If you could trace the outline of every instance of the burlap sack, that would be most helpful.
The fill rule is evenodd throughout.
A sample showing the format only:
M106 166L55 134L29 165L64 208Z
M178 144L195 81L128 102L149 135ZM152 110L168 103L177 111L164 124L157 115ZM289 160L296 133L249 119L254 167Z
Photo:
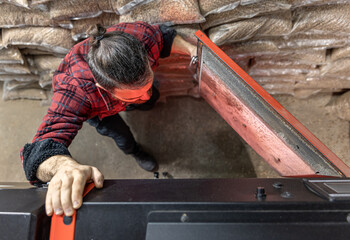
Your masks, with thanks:
M97 2L100 10L107 13L113 13L118 14L117 10L117 2L118 4L119 0L98 0Z
M116 7L117 11L116 12L121 15L123 15L131 11L137 7L141 6L150 2L154 0L117 0L116 3Z
M179 35L186 41L193 44L194 45L196 45L198 40L197 39L195 35L195 34L200 28L199 24L192 24L190 25L180 25L174 26L174 28L177 32L178 36Z
M305 6L314 6L318 5L333 4L345 3L349 1L347 0L289 0L289 2L292 6L292 8L295 8Z
M5 72L9 74L30 74L31 72L29 68L25 63L24 65L18 64L0 64L0 70L1 72Z
M350 121L350 91L347 91L347 92L343 94L339 97L332 103L327 107L327 108L333 112L341 119L345 120Z
M205 19L200 13L197 0L154 0L147 4L137 7L131 12L127 14L120 17L120 22L125 22L144 21L152 24L167 23L174 25L179 24L189 24L200 23L205 21Z
M31 1L29 4L29 8L32 9L39 10L43 12L48 12L50 7L50 1Z
M319 93L327 93L338 92L342 90L340 89L295 89L295 85L292 83L280 83L278 84L262 84L262 86L269 94L274 95L291 95L299 99L306 99L310 97Z
M45 100L41 100L40 102L40 106L43 107L49 107L51 104L51 102L53 94L52 88L51 90L46 90L47 99Z
M288 89L285 88L281 89L266 89L267 92L271 95L289 95L293 96L294 94L294 90L292 89Z
M282 83L287 82L292 83L301 82L305 81L305 75L301 74L297 75L280 75L268 76L250 75L254 80L260 84L267 84Z
M247 19L262 15L267 15L265 14L270 13L289 10L291 6L288 2L288 0L282 0L278 1L272 0L265 0L254 4L244 5L238 5L235 9L217 14L211 14L206 17L206 22L202 23L202 28L205 30L219 25L227 23L244 19Z
M319 78L308 78L304 81L299 81L301 82L296 83L295 88L308 89L316 89L314 88L323 89L335 89L333 88L342 89L350 89L350 80L345 80L340 78L334 77L321 77Z
M70 20L70 19L74 20L87 18L91 18L99 16L102 12L103 11L99 8L98 1L96 0L60 0L58 1L52 1L50 7L50 15L51 19L58 20Z
M42 89L40 89L40 87L37 82L23 86L23 85L19 87L18 86L14 88L16 84L13 79L13 81L8 81L4 82L3 91L3 95L2 97L4 101L11 100L23 99L40 100L46 100L47 98L46 91Z
M53 22L52 26L55 27L61 27L67 29L73 29L73 24L71 20L56 20L58 21L53 21Z
M177 54L171 54L169 57L165 58L159 59L159 65L155 71L156 79L162 80L165 79L190 79L190 81L194 81L193 74L190 69L189 65L191 60L190 56Z
M158 75L162 74L162 76L168 75L177 76L192 76L192 72L190 72L188 63L179 63L177 64L164 64L158 67L155 71L155 73L160 74Z
M340 48L332 49L331 54L331 58L330 56L331 61L335 61L343 58L350 58L350 46L348 46Z
M316 69L316 66L300 65L292 65L288 66L286 65L282 65L264 64L262 65L258 64L254 64L256 65L251 66L249 70L249 74L251 75L268 76L293 75L306 74L315 69Z
M338 35L341 34L350 35L350 4L330 4L332 5L312 6L303 8L299 8L293 11L293 33L302 33L306 32L317 33L323 33L334 34Z
M233 56L229 56L235 63L245 71L248 72L250 66L251 58L252 57L241 57Z
M21 7L28 8L29 6L28 1L26 0L1 0L0 2L1 4L1 2L10 4Z
M53 55L57 57L62 57L62 58L66 55L64 54L58 54L54 53L41 50L29 48L24 48L20 49L21 53L25 55Z
M31 4L30 2L31 5L36 5L50 2L53 0L31 0Z
M294 89L293 94L292 94L295 98L302 99L306 99L310 97L323 92L327 92L327 90L317 89Z
M0 11L0 28L24 27L29 26L49 26L60 27L70 29L72 28L72 23L68 20L64 20L54 21L50 19L50 14L42 9L28 9L8 4L1 4Z
M333 62L333 61L328 62L327 64L320 67L320 74L323 76L350 76L350 58L343 58L345 59L340 59L336 61Z
M81 20L73 21L73 28L71 32L72 38L75 41L79 41L79 40L87 38L88 36L87 30L92 26L98 23L102 24L103 26L108 27L119 23L119 16L114 13L104 13L99 16L100 17L94 18L85 19Z
M309 64L325 64L326 62L326 49L309 49L311 50L303 51L281 52L275 55L271 55L259 56L254 59L258 62L261 61L268 61L273 60L277 62L284 61L290 61L294 63Z
M191 60L190 56L177 54L171 54L171 56L164 58L159 59L159 66L155 72L155 79L159 80L159 89L161 96L160 101L165 102L167 97L172 96L186 96L199 97L198 92L196 89L196 84L195 79L193 75L194 73L190 70L189 65Z
M54 71L45 71L40 74L39 85L42 87L40 88L47 89L51 89L52 87L52 82Z
M66 29L46 27L30 27L28 28L19 28L3 29L2 32L3 43L5 46L12 45L17 45L23 47L34 47L40 50L51 52L55 52L61 54L66 54L74 44L73 39L72 41L70 31Z
M25 26L49 26L52 24L52 20L50 18L48 13L37 10L33 10L8 4L1 4L0 11L0 28L22 27Z
M27 56L24 56L25 60L25 62L28 66L30 70L31 73L34 74L39 75L40 73L40 72L36 66L34 62L34 56L29 55L25 55Z
M296 85L292 82L281 82L277 83L277 82L275 83L261 84L261 85L264 89L268 91L269 90L273 90L277 91L277 90L285 92L288 90L294 89L294 85Z
M32 81L31 82L27 81L21 81L11 80L9 81L5 81L6 85L4 85L5 88L10 91L13 90L18 89L35 88L39 89L41 88L38 84L38 82Z
M24 60L22 56L20 50L19 52L18 48L12 47L8 47L10 48L5 48L0 50L0 64L24 64Z
M6 46L3 45L2 37L2 34L0 30L0 49L2 49Z
M1 74L0 77L0 81L8 81L15 80L19 82L38 82L40 78L38 75L30 74L11 74L13 75L5 74Z
M249 42L236 43L225 45L220 48L228 55L232 58L233 57L249 57L265 55L273 55L279 53L280 51L274 42L270 41L247 41Z
M280 50L287 51L292 51L304 49L317 48L329 48L340 47L344 46L348 44L350 40L350 36L336 36L332 34L309 34L301 33L299 34L291 35L273 39L271 39L276 45Z
M244 5L255 4L263 1L265 0L240 0L240 5Z
M205 17L210 14L215 14L231 10L235 9L240 3L240 0L198 0L200 10L202 15Z
M286 69L303 69L307 70L314 69L318 66L314 64L305 64L294 62L288 60L284 61L275 61L274 59L263 61L256 61L256 58L253 64L252 63L251 69L268 69L272 68L277 69L277 68Z
M44 55L39 55L33 57L35 65L40 72L45 71L55 71L63 60L63 58L58 57L54 56Z
M225 24L209 29L209 38L216 44L220 46L228 43L237 42L250 39L254 37L267 36L278 36L285 35L289 34L292 28L291 11L281 13L252 18L251 19L243 20L227 24Z

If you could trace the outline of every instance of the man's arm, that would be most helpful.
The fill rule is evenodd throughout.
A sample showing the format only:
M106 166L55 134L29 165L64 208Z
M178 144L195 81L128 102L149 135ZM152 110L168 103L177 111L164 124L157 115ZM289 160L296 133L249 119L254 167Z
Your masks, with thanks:
M83 122L87 119L90 113L91 109L89 102L84 91L76 86L64 84L56 86L49 110L40 126L38 131L31 144L26 144L22 152L22 157L24 169L28 180L34 182L39 180L43 182L50 182L46 198L46 209L47 215L52 215L53 211L60 216L63 212L70 217L73 213L73 207L76 209L80 207L82 202L82 195L85 184L91 180L95 182L96 187L102 187L103 175L94 167L80 164L71 157L67 148L81 127Z
M197 55L197 47L185 41L181 36L177 35L176 36L175 38L174 38L171 50L171 53L177 53L187 55L191 55L189 56L193 57Z
M173 28L165 24L159 25L159 27L162 34L163 43L159 45L162 46L160 54L160 57L163 58L170 56L171 53L175 53L187 55L190 55L191 57L196 56L197 52L197 47L186 41L179 35L178 35L176 30Z

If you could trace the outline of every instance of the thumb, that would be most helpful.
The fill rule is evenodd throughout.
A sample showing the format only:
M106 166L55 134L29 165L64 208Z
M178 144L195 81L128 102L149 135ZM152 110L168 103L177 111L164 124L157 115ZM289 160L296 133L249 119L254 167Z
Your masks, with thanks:
M103 186L104 177L102 173L95 167L91 167L92 169L91 175L91 179L92 179L97 189L98 188L102 188Z

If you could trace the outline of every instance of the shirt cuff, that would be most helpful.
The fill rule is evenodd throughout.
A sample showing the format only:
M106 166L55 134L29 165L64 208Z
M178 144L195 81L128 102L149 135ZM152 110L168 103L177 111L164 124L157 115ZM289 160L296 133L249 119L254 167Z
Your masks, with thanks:
M176 30L169 26L165 24L160 25L160 27L163 37L163 47L160 53L160 58L164 58L170 56L172 44L173 44L173 41L177 34Z
M67 155L71 156L67 148L64 144L57 142L51 139L44 139L46 140L35 142L30 144L26 144L23 149L22 153L23 159L23 165L26 177L30 182L34 184L41 181L36 177L36 173L39 165L47 159L53 156L58 155Z

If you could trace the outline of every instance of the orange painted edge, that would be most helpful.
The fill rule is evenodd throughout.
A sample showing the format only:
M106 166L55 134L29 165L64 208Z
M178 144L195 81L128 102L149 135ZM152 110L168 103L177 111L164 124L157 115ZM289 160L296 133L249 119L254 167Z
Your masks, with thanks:
M68 225L64 224L63 220L64 218L64 214L60 215L53 214L51 221L50 236L50 240L74 240L75 233L76 215L76 210L74 210L74 214L72 216L72 220L71 224ZM83 196L84 198L95 186L94 182L86 185L84 189Z
M340 159L327 147L317 138L303 125L290 113L276 100L264 89L242 69L216 45L199 29L195 34L200 41L209 48L228 66L236 73L270 105L274 109L283 117L298 131L314 146L339 170L341 175L348 177L350 177L350 168Z
M85 197L95 186L96 185L92 182L93 183L90 183L86 185L83 193L83 197Z

